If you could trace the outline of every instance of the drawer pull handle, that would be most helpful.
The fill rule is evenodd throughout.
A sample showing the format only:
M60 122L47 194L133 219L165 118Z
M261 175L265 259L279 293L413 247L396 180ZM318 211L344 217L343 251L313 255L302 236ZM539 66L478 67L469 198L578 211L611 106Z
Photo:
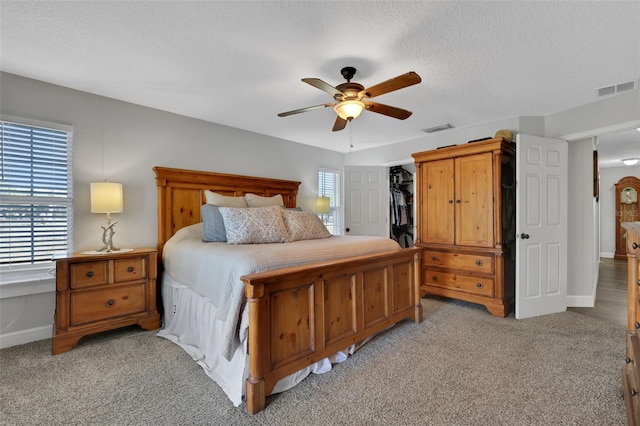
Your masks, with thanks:
M110 299L106 302L107 306L113 306L115 304L115 300L114 299Z
M133 272L134 270L135 269L131 266L127 268L127 272Z
M86 273L87 277L93 277L94 274L93 271L89 271Z
M432 256L431 258L434 262L435 260L436 262L437 258L436 256ZM639 284L640 286L640 281Z
M483 265L483 261L479 259L478 258L475 262L475 263L477 266L481 266Z
M478 282L477 284L476 282L476 287L478 288L482 288L483 286L483 284Z

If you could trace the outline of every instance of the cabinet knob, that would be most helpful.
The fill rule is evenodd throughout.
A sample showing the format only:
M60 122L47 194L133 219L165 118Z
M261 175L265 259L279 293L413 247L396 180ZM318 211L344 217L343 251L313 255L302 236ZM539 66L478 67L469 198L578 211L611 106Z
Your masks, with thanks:
M449 205L450 204L453 204L453 200L448 200Z
M436 256L432 256L431 258L433 261L437 260L437 257ZM640 286L640 283L639 284Z
M481 266L483 265L483 261L479 259L478 258L475 262L475 263L477 266Z
M439 280L438 279L437 276L432 276L432 280L435 281Z
M625 359L625 361L628 365L629 364L633 361L632 360L631 358L627 356Z
M639 246L638 244L634 242L633 244L632 242L632 247L634 250L638 248Z
M635 322L635 324L634 324L636 329L640 329L640 322Z
M110 299L106 302L107 306L113 306L115 304L115 300L114 299Z
M461 203L461 202L458 198L455 202L458 204Z
M86 274L87 277L92 277L94 275L93 271L88 271Z
M630 395L635 397L638 393L633 387L630 392L632 394Z
M132 272L134 271L134 267L131 266L127 268L127 272Z
M478 288L482 288L483 286L483 284L479 282L477 284L476 282L476 287Z

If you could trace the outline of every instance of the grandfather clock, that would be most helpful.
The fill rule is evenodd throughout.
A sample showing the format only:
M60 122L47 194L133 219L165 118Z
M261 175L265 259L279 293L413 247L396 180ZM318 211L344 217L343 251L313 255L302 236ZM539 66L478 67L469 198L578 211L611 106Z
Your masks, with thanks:
M624 222L629 222L640 221L640 209L638 201L640 190L640 179L633 176L628 176L619 180L615 185L616 227L616 249L614 257L617 259L627 260L626 243L626 231L620 224Z

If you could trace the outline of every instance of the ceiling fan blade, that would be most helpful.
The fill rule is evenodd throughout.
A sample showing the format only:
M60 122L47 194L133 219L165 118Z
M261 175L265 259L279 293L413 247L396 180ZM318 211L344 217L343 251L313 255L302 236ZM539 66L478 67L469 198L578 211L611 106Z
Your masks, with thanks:
M347 120L337 116L332 131L338 131L342 130L346 127L347 123Z
M358 96L364 96L371 98L413 85L421 82L421 77L415 72L412 71L393 78L363 90L359 92Z
M368 101L364 102L366 110L388 116L398 119L403 120L411 116L412 112L399 108L382 104L375 102Z
M302 81L328 93L334 97L338 95L343 96L343 93L334 87L323 81L317 78L303 78Z
M307 107L281 113L277 114L280 117L285 117L287 116L305 112L317 109L326 108L324 107L334 106L333 102L332 103L324 104L312 106Z

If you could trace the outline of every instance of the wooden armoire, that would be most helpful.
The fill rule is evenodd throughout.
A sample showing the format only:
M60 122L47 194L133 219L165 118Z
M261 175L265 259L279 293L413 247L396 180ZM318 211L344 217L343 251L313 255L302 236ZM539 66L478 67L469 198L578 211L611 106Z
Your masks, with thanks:
M515 290L515 144L500 138L496 138L447 147L413 154L416 167L417 234L414 245L423 247L421 296L432 294L482 304L495 316L506 317L513 306Z

